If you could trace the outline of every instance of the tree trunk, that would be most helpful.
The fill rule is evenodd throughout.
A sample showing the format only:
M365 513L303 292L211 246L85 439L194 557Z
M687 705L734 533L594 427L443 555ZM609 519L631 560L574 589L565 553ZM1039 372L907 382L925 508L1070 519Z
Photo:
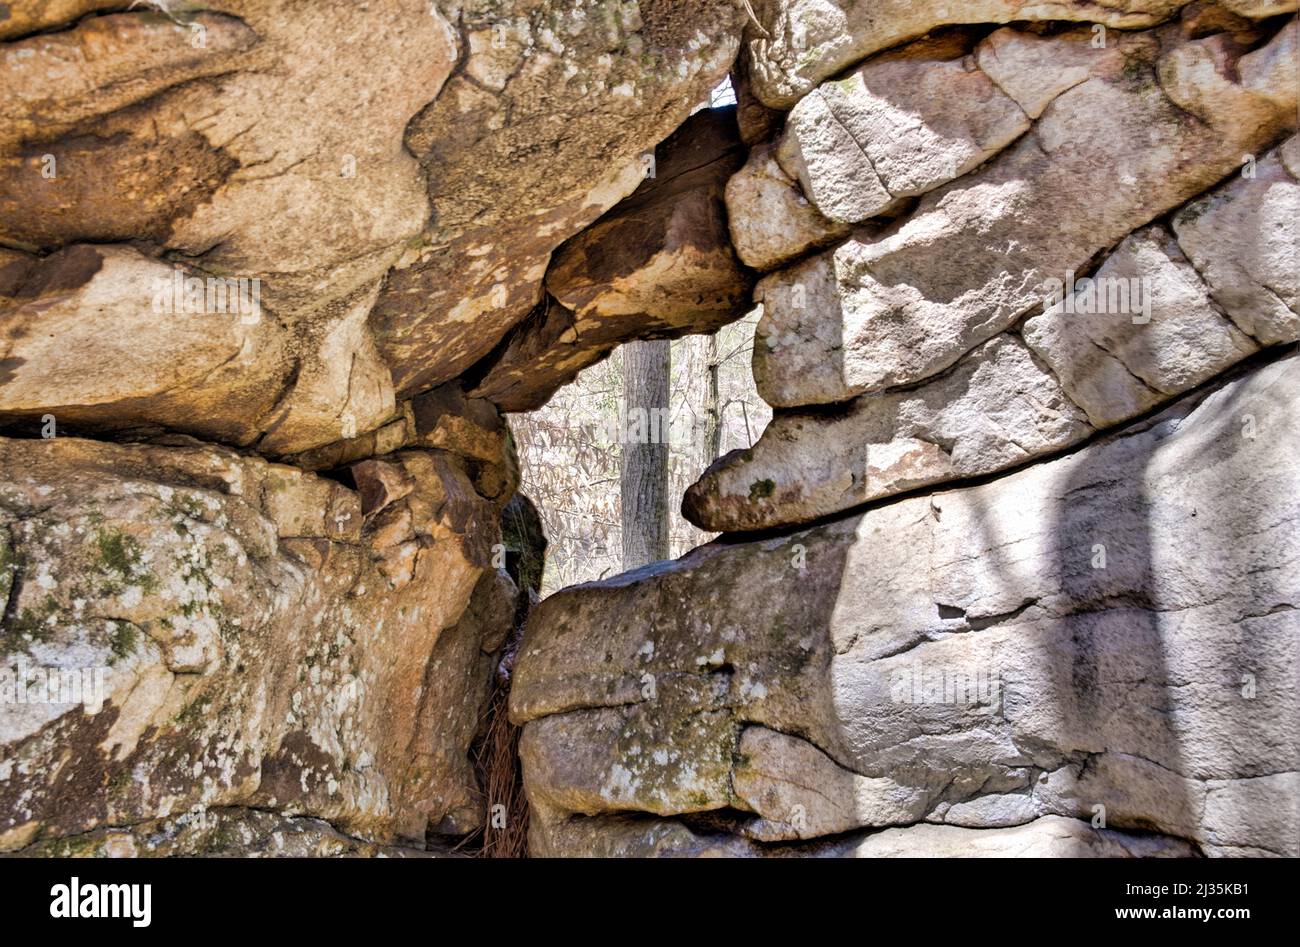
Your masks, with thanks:
M624 571L669 557L668 477L669 467L668 418L671 343L667 341L638 341L625 344L623 351L625 413L621 471L621 516Z
M719 456L721 448L721 426L719 396L719 359L717 335L707 337L706 354L706 383L703 408L702 412L704 423L702 459L701 470L706 469Z

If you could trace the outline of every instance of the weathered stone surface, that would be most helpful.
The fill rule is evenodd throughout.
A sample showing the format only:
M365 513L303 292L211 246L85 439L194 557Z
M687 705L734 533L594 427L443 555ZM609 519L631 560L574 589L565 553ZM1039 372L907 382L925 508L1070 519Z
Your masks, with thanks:
M445 450L468 458L491 463L499 463L507 449L508 432L500 412L494 404L484 399L468 397L459 384L448 384L417 397L412 404L417 439L423 446Z
M714 542L678 560L553 595L533 614L516 667L511 716L526 723L522 752L537 854L754 853L753 839L823 838L822 833L900 827L892 835L836 836L849 853L947 852L960 843L988 838L968 852L1007 852L999 838L1042 852L1297 854L1300 826L1292 801L1300 787L1295 590L1300 569L1300 480L1297 357L1293 354L1084 450L979 486L900 501L811 530L749 543ZM1087 827L1043 818L1091 819L1100 804L1112 831L1153 831L1163 838L1112 837L1098 849ZM764 853L802 852L789 841L763 843ZM915 821L948 827L917 831Z
M855 858L1088 857L1124 858L1135 857L1189 857L1196 851L1184 841L1164 836L1110 829L1094 829L1085 821L1048 815L1027 824L1010 827L974 829L948 825L921 824L866 833L853 833L839 840L806 843L798 846L773 846L717 833L715 826L701 826L697 832L675 820L630 819L614 816L602 816L551 825L540 824L533 836L533 849L559 856L610 857L783 857Z
M1291 0L975 0L963 4L882 0L498 0L151 3L48 0L0 8L0 851L30 855L417 855L511 848L530 824L534 854L807 856L1300 854L1297 465L1297 302L1297 28ZM623 341L713 330L758 303L765 308L753 371L777 414L757 445L717 461L684 501L697 523L733 532L681 559L553 596L522 635L543 567L542 516L524 498L505 411L529 409ZM1048 284L1074 273L1149 289L1134 312L1051 302ZM737 109L697 110L729 70ZM479 828L495 800L505 799L513 840ZM858 510L846 508L947 483L951 489ZM524 765L532 818L518 795L516 752ZM247 312L218 297L257 287Z
M220 0L199 12L137 7L101 13L102 3L69 1L13 13L4 20L5 90L0 137L0 238L33 267L41 254L88 242L106 254L135 252L183 267L187 277L256 280L278 345L243 345L241 383L217 377L204 395L131 386L125 372L112 401L70 419L92 431L142 423L292 456L365 436L398 420L400 402L462 373L488 353L537 303L550 252L633 190L642 177L641 155L673 130L730 66L739 43L740 8L730 0L711 0L686 12L666 2L607 3L477 0L431 4L417 0L388 0L363 7L341 0L305 7L277 0ZM160 342L146 331L152 295L115 302L118 344L148 358L181 335L170 327ZM168 381L194 381L230 343L225 326L184 332L196 347ZM30 376L59 370L59 361L30 340L20 355ZM28 386L13 400L57 416L61 403L40 401ZM63 337L66 325L51 314L31 332ZM74 335L65 358L87 357L86 343ZM27 411L0 405L0 421L24 417ZM87 319L81 334L102 330Z
M779 147L782 165L797 177L803 193L827 219L854 224L887 211L901 198L920 195L975 168L1026 131L1031 124L1023 109L978 68L961 36L949 40L915 43L898 52L877 57L845 77L815 88L790 111Z
M281 458L285 462L306 470L315 471L341 467L355 461L396 451L414 443L416 438L414 416L410 402L402 402L399 417L381 427L352 438L334 442L300 453L287 455Z
M1258 151L1295 124L1296 63L1282 67L1296 27L1294 20L1262 48L1245 54L1223 34L1186 41L1176 27L1114 38L1121 56L1100 56L1089 78L1059 95L1026 136L983 169L927 195L904 224L880 236L859 235L831 251L763 279L757 291L765 307L755 351L755 375L761 394L775 406L827 403L927 378L1043 303L1047 279L1061 280L1137 227L1193 197L1237 168L1243 153ZM1048 47L1076 42L1049 37L1036 40Z
M706 0L687 9L679 4L521 0L504 11L496 0L472 0L455 4L465 61L438 98L411 123L404 141L428 173L431 222L388 279L371 320L400 395L408 394L454 378L490 353L510 328L528 314L541 299L541 284L551 252L634 190L644 177L644 156L678 126L728 70L737 50L742 11L732 0Z
M1025 858L1062 857L1099 857L1112 858L1135 857L1188 857L1194 850L1185 842L1172 838L1093 828L1081 821L1054 816L1046 816L1024 825L998 829L965 829L954 826L923 824L906 828L890 829L868 836L847 850L855 857L1016 857Z
M6 101L13 110L0 143L0 233L10 245L44 251L84 242L129 241L173 254L189 276L258 279L267 319L290 338L286 347L246 346L244 375L279 377L290 390L263 383L256 397L232 391L223 413L239 413L239 428L186 422L207 407L201 399L162 398L144 386L120 413L143 415L154 425L245 443L250 428L265 436L266 450L289 453L366 431L387 421L395 408L391 380L374 347L365 320L383 275L423 226L427 215L422 168L403 146L403 130L416 113L437 96L456 59L456 36L442 14L417 0L394 0L364 9L340 0L307 8L272 0L223 0L201 13L166 14L147 8L77 19L98 4L42 4L40 33L6 45ZM159 344L145 326L154 294L151 289L135 301L136 314L117 325L115 343L147 354ZM222 315L190 316L189 337L207 328L206 350L221 347ZM90 351L75 336L64 348L89 360ZM44 372L48 365L30 361L30 372ZM35 331L63 333L59 323ZM265 397L282 398L268 413Z
M665 332L711 331L744 314L753 284L731 247L722 200L725 183L744 161L744 152L736 126L734 108L700 110L655 150L653 174L625 201L558 250L545 278L548 291L575 315L574 332L581 338L604 342Z
M757 97L773 108L789 108L824 80L873 54L948 25L998 23L1026 20L1094 22L1127 30L1150 27L1173 15L1185 0L1118 0L1104 4L1058 0L1044 3L1027 0L967 0L958 4L941 0L757 0L753 4L759 23L747 32L746 52Z
M745 159L733 108L699 110L654 151L652 171L634 193L557 251L545 278L548 294L542 304L510 333L496 352L472 372L474 396L491 399L507 411L535 410L582 369L606 357L617 344L636 338L664 338L712 332L746 313L755 277L738 260L729 237L723 187Z
M742 56L736 62L729 77L736 98L738 127L742 141L748 146L756 146L771 139L779 129L783 118L782 112L769 108L759 101L754 94L748 72L748 60Z
M483 377L474 383L471 394L491 401L506 411L517 412L535 410L545 405L555 391L575 378L581 370L604 359L614 348L613 342L603 346L587 344L577 336L573 313L548 296L527 318L512 329L496 353L489 357L482 369Z
M396 488L366 513L357 494L330 480L180 438L166 445L113 445L62 437L51 440L0 440L0 537L3 541L5 700L0 708L0 847L10 851L39 842L216 807L248 807L324 820L343 833L378 842L423 839L430 826L471 827L482 816L466 755L491 670L480 644L500 636L514 609L511 595L498 610L478 602L499 578L489 565L498 508L476 494L458 459L438 451L410 451L387 457ZM29 703L14 702L18 661L28 668L102 671L103 703L41 701L45 677L25 685Z
M1294 0L1219 0L1223 7L1239 15L1252 18L1263 18L1295 12L1300 5Z
M1014 335L1003 334L979 347L948 372L914 390L863 396L836 412L779 412L754 447L722 457L685 494L682 513L693 523L710 531L754 530L809 521L878 498L959 477L992 473L1083 440L1093 429L1054 376Z
M234 808L216 808L115 828L100 828L69 838L55 838L35 843L19 854L34 857L107 857L111 858L162 857L347 857L421 858L437 857L439 853L412 847L378 844L340 833L325 821L305 816L282 816L258 810Z
M825 246L849 235L851 227L826 219L802 194L795 179L784 172L777 159L772 145L754 148L746 165L729 180L726 186L726 201L731 238L737 254L745 264L760 271L769 271L812 250Z
M1281 301L1292 289L1300 250L1291 205L1300 195L1277 150L1264 157L1257 178L1243 178L1186 207L1173 217L1191 236L1208 273L1212 265L1222 287L1215 297L1164 226L1147 227L1127 237L1090 278L1080 278L1062 301L1027 319L1018 329L1034 355L1008 361L1010 352L1024 352L1020 340L999 335L1001 359L984 354L992 342L963 357L950 371L913 389L862 396L836 410L780 412L754 447L718 460L687 493L682 508L691 521L709 530L751 530L811 521L869 500L963 476L986 474L1077 442L1092 431L1129 420L1210 379L1259 349L1257 344L1220 313L1241 312L1248 326L1253 312L1295 314ZM1211 200L1226 207L1250 185L1254 197L1228 222L1199 223ZM1293 340L1296 334L1277 331L1262 336L1272 342ZM835 304L824 294L810 300L818 308Z
M1240 176L1176 214L1172 222L1180 246L1209 285L1214 300L1242 330L1264 345L1300 339L1300 182L1300 138L1292 137L1280 148L1264 156L1253 170L1254 177Z
M973 55L980 70L1004 93L1013 99L1030 119L1038 119L1053 100L1075 86L1084 83L1104 69L1108 71L1124 67L1125 51L1121 42L1110 43L1098 48L1098 35L1086 27L1055 34L1052 42L1044 42L1041 36L1013 28L1004 28L996 31L979 43Z
M170 293L180 272L129 247L79 244L37 261L17 255L2 270L0 293L0 414L15 419L54 415L58 424L108 429L165 423L173 429L242 444L251 442L263 430L293 367L281 325L255 305L237 312L238 298L229 312L162 311L152 305L162 285Z
M1127 420L1208 379L1257 350L1257 346L1217 311L1203 282L1180 251L1171 234L1160 225L1130 235L1096 272L1096 280L1086 290L1026 321L1021 331L1029 347L1051 366L1071 400L1086 411L1090 422L1099 429ZM1111 306L1115 286L1130 294L1129 305Z

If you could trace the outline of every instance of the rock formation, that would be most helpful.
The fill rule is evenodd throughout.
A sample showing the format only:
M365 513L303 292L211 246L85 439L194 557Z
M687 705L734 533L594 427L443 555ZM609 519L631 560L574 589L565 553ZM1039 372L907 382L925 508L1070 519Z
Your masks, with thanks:
M890 827L902 853L939 845L933 826L956 826L1019 839L1042 819L1089 818L1103 805L1109 832L1060 843L1074 854L1110 846L1176 851L1188 843L1209 854L1296 853L1300 840L1296 811L1297 615L1295 605L1300 487L1297 355L1291 354L1063 458L976 486L912 497L808 530L757 541L709 544L677 562L555 594L531 618L512 694L512 714L525 725L522 750L534 824L533 851L576 855L596 846L608 854L771 852L825 839L804 851L833 853L884 844L874 832Z
M486 739L521 759L534 855L1300 855L1300 533L1300 135L1300 36L1294 0L748 0L371 0L219 0L203 5L69 0L0 4L0 853L75 855L442 855L481 832L493 801L473 762ZM717 460L682 499L689 520L723 536L681 558L535 600L544 539L520 483L506 413L529 410L624 341L711 332L761 306L752 372L775 417L755 446ZM700 107L729 75L736 107Z

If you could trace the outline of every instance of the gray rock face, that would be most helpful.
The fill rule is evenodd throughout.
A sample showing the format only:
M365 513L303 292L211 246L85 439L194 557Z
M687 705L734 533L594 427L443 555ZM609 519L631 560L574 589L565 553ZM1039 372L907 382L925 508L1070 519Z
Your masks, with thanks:
M0 597L4 602L0 690L0 850L60 851L60 840L125 826L229 807L325 820L339 832L378 843L403 839L423 845L426 831L468 832L483 818L467 754L487 687L492 659L514 617L513 587L489 565L498 507L476 494L462 459L440 451L404 451L357 473L361 493L300 470L178 438L165 445L116 445L62 437L51 440L0 440ZM208 850L211 832L192 832L196 852ZM367 487L382 475L385 490Z
M978 486L896 502L811 530L748 543L712 543L684 558L551 596L532 616L516 668L511 715L526 726L521 750L533 814L533 849L541 854L763 854L835 835L827 854L941 853L971 841L971 852L1006 852L1016 839L1043 853L1297 854L1300 828L1293 801L1299 788L1296 592L1300 573L1300 483L1297 355L1290 355L1079 452ZM1077 823L1101 815L1109 835Z
M930 193L901 225L878 236L853 237L834 250L764 278L757 292L765 308L755 352L755 376L765 400L778 407L840 402L865 392L914 383L947 367L976 345L1004 330L1043 302L1048 280L1062 280L1137 227L1199 194L1238 167L1243 153L1258 153L1294 126L1296 74L1271 69L1264 87L1252 80L1252 67L1283 56L1295 29L1294 22L1259 50L1240 55L1222 33L1191 41L1170 30L1124 35L1114 52L1093 62L1088 78L1057 96L1027 135L980 171ZM1037 38L1044 45L1071 47L1077 39ZM1241 81L1226 78L1236 68Z
M1025 0L968 0L959 4L940 0L759 0L753 4L759 23L749 34L746 52L756 95L769 106L787 109L821 82L866 57L948 25L963 24L1007 23L1018 20L1083 21L1128 30L1152 27L1174 14L1183 3L1179 0L1120 0L1103 4L1065 0L1044 3Z
M1263 156L1256 167L1245 167L1242 174L1208 196L1189 205L1174 217L1173 225L1181 247L1207 282L1213 299L1243 331L1264 345L1300 340L1300 182L1300 138L1293 137L1275 151Z
M1122 422L1204 381L1255 351L1258 346L1219 313L1206 286L1165 229L1157 225L1128 236L1097 271L1091 293L1128 288L1146 296L1137 306L1083 305L1081 294L1026 321L1022 331L1028 345L1050 365L1073 402L1085 409L1092 424L1099 428Z
M777 159L773 145L754 147L746 165L726 183L726 197L730 233L737 254L744 263L760 271L771 270L804 254L848 236L852 228L826 219L801 193L794 178L785 172Z
M682 505L685 516L703 528L714 530L749 530L813 520L870 500L959 477L992 473L1078 442L1094 431L1081 410L1068 398L1056 378L1015 335L1003 334L976 349L952 370L914 389L860 397L840 412L779 412L755 446L720 459L688 490Z
M1269 143L1295 121L1274 108L1293 99L1295 20L1268 35L1235 18L1207 22L1193 15L1179 24L1109 39L1099 47L1087 29L1044 36L1005 27L989 35L961 59L964 39L925 40L868 61L842 82L826 83L796 107L774 152L758 151L728 186L731 227L741 251L770 272L755 290L763 306L752 366L759 391L778 411L757 444L716 461L687 492L682 511L699 527L716 531L757 530L809 522L864 502L962 477L990 474L1076 444L1096 430L1123 423L1207 381L1264 346L1295 341L1299 247L1294 138L1244 163L1231 142ZM989 88L1034 127L989 163L928 195L893 225L876 220L830 250L801 258L835 233L803 192L831 207L840 191L858 199L891 177L890 148L915 146L914 175L926 176L946 147L932 130L952 121L956 174L963 154L987 154L974 127L956 119L991 122ZM809 144L847 129L844 148L812 148L820 159L800 165L805 180L793 182L782 156L800 136L797 113L813 100L860 102L843 120L814 124ZM951 96L914 98L915 70L947 78ZM1165 224L1139 226L1173 200L1189 201ZM913 116L921 126L904 133L890 125L895 116ZM1111 114L1133 134L1112 139L1116 125L1092 119ZM868 173L866 188L845 183ZM1254 111L1255 125L1233 110ZM1234 80L1220 71L1236 61Z
M975 168L1027 130L1031 123L1022 108L977 67L958 37L958 42L916 43L899 52L876 57L846 77L817 87L791 109L779 148L784 166L793 169L804 193L827 218L843 223L856 223L886 211L900 198L920 195Z

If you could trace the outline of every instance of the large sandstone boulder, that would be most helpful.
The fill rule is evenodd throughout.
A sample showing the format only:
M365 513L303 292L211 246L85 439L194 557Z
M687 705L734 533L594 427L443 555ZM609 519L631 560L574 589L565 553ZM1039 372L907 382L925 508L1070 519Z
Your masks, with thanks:
M874 220L833 249L787 265L760 280L755 295L764 304L752 363L759 391L778 411L757 444L717 460L686 493L682 511L694 524L711 531L757 530L809 522L876 499L960 478L991 474L1073 446L1093 433L1157 408L1267 346L1300 338L1294 275L1300 271L1300 188L1294 175L1296 138L1242 161L1237 144L1267 145L1294 124L1296 21L1267 33L1188 20L1093 46L1085 30L1045 36L1013 29L995 30L966 57L964 77L988 75L1036 123L1019 141L983 167L933 192L893 225ZM814 248L835 231L803 195L823 180L822 204L868 193L851 182L889 179L892 108L921 122L964 112L989 121L984 86L955 84L951 100L912 99L890 71L930 62L954 42L923 41L862 65L833 97L858 95L871 106L828 128L854 128L849 148L824 150L825 161L802 165L809 180L796 182L781 164L782 144L755 153L727 187L732 230L743 257L768 268ZM1123 123L1142 115L1163 123L1114 139L1115 124L1092 121L1104 111ZM928 126L913 131L923 175L933 137ZM1141 225L1170 201L1189 201L1166 224ZM793 111L783 138L797 138L795 115L811 95ZM1245 123L1234 110L1254 109L1260 123Z
M1079 442L1094 431L1083 411L1067 395L1058 379L1014 334L1005 333L979 347L950 371L917 388L861 397L839 412L778 412L754 447L721 457L687 492L683 502L684 515L702 528L717 531L751 530L814 520L871 500L957 478L993 473Z
M1300 535L1288 525L1300 515L1300 373L1293 353L1077 453L988 483L893 503L810 530L744 543L715 541L680 560L557 593L533 613L517 665L510 712L525 728L521 745L536 854L861 854L969 854L1300 854L1300 746L1296 734L1300 629L1294 606Z
M427 174L430 222L389 276L372 317L379 344L401 395L454 378L490 353L505 334L540 302L542 281L552 251L632 192L645 178L646 159L727 72L738 49L741 9L733 0L706 0L686 6L661 0L640 3L525 0L503 5L497 0L462 0L454 4L464 61L441 94L409 126L404 140Z
M1203 280L1167 229L1157 224L1131 234L1071 294L963 356L952 368L913 387L862 395L840 407L778 411L755 446L721 457L687 490L683 513L701 528L718 531L754 530L811 521L869 501L958 478L994 473L1074 445L1099 430L1130 420L1209 380L1260 349L1257 341L1238 329L1255 306L1287 313L1264 283L1248 275L1271 259L1278 286L1287 285L1281 261L1300 261L1300 239L1287 227L1300 192L1271 153L1260 167L1270 175L1268 199L1256 198L1262 214L1280 225L1254 234L1250 245L1226 227L1218 238L1204 231L1200 246L1224 275L1218 292ZM1173 219L1189 222L1209 198L1190 204ZM1285 317L1277 322L1282 339L1265 335L1267 341L1295 341L1300 332L1287 333Z
M171 291L182 271L125 246L77 244L36 262L16 253L0 270L0 305L5 308L0 331L0 411L14 419L39 420L49 414L68 429L105 430L162 425L238 444L251 443L262 431L290 381L292 366L283 326L256 306L220 313L155 310L151 303L162 286Z
M169 269L174 261L189 278L257 280L266 317L287 330L292 345L245 347L244 363L285 385L270 384L245 409L241 430L220 432L191 418L206 413L206 396L182 384L160 391L151 378L98 404L166 427L243 443L265 433L269 450L298 450L375 427L394 412L393 383L375 348L365 321L381 279L423 227L427 214L422 167L402 145L405 126L439 91L457 59L457 37L445 17L426 2L396 0L363 8L342 0L307 7L270 0L223 0L196 14L167 14L141 4L127 12L81 17L100 3L40 4L38 33L6 44L6 130L0 138L0 233L8 246L40 253L79 243L133 242ZM115 303L132 317L115 320L108 312L81 332L118 335L117 344L147 352L160 347L144 323L162 325L165 336L209 334L200 348L215 352L228 344L229 321L208 312L180 317L156 309L154 290ZM178 381L192 381L215 366L196 355L181 362ZM26 362L28 372L58 371L53 352L44 358ZM33 332L62 334L63 325L52 317L31 324ZM75 335L64 346L86 359L93 352Z
M52 413L91 433L127 426L161 427L287 456L373 433L397 419L405 400L455 378L490 352L537 305L550 252L637 188L645 154L672 131L730 67L739 43L740 7L731 0L711 0L685 11L668 2L608 3L479 0L288 3L281 0L215 0L199 12L170 3L121 5L72 1L4 6L5 90L0 112L0 315L9 331L0 343L0 423ZM254 333L203 307L198 315L158 308L154 283L174 271L205 284L233 279L258 288L263 326ZM68 384L52 385L44 398L33 379L63 376L73 361L93 364L83 400L69 400ZM107 260L95 279L69 282L58 250ZM139 370L107 378L116 361L92 342L107 335Z
M778 150L782 165L793 172L804 194L824 216L839 223L856 223L885 212L905 198L921 195L976 168L1030 128L1030 119L1020 105L975 64L963 36L956 35L947 40L912 44L897 52L876 57L847 76L816 87L790 111Z
M149 821L181 817L247 820L255 809L269 813L258 833L281 831L302 815L330 824L331 831L380 843L404 840L423 849L426 832L465 833L484 816L467 755L493 659L514 617L513 586L491 564L499 507L476 494L461 458L434 449L398 453L356 470L359 491L302 471L176 437L167 443L117 445L63 438L0 441L0 547L5 697L0 712L0 850L47 851L68 836L137 836L144 851ZM193 833L196 850L206 850L207 831ZM224 846L239 834L218 833Z
M700 109L655 150L639 188L600 219L557 250L546 275L547 298L471 376L480 378L472 394L494 401L508 412L537 409L578 371L606 357L617 344L634 339L677 337L688 333L709 333L747 313L754 279L732 248L723 201L724 187L745 159L733 108Z
M1300 137L1293 138L1202 200L1194 202L1174 216L1173 223L1180 247L1208 283L1213 299L1243 331L1264 345L1300 339Z

